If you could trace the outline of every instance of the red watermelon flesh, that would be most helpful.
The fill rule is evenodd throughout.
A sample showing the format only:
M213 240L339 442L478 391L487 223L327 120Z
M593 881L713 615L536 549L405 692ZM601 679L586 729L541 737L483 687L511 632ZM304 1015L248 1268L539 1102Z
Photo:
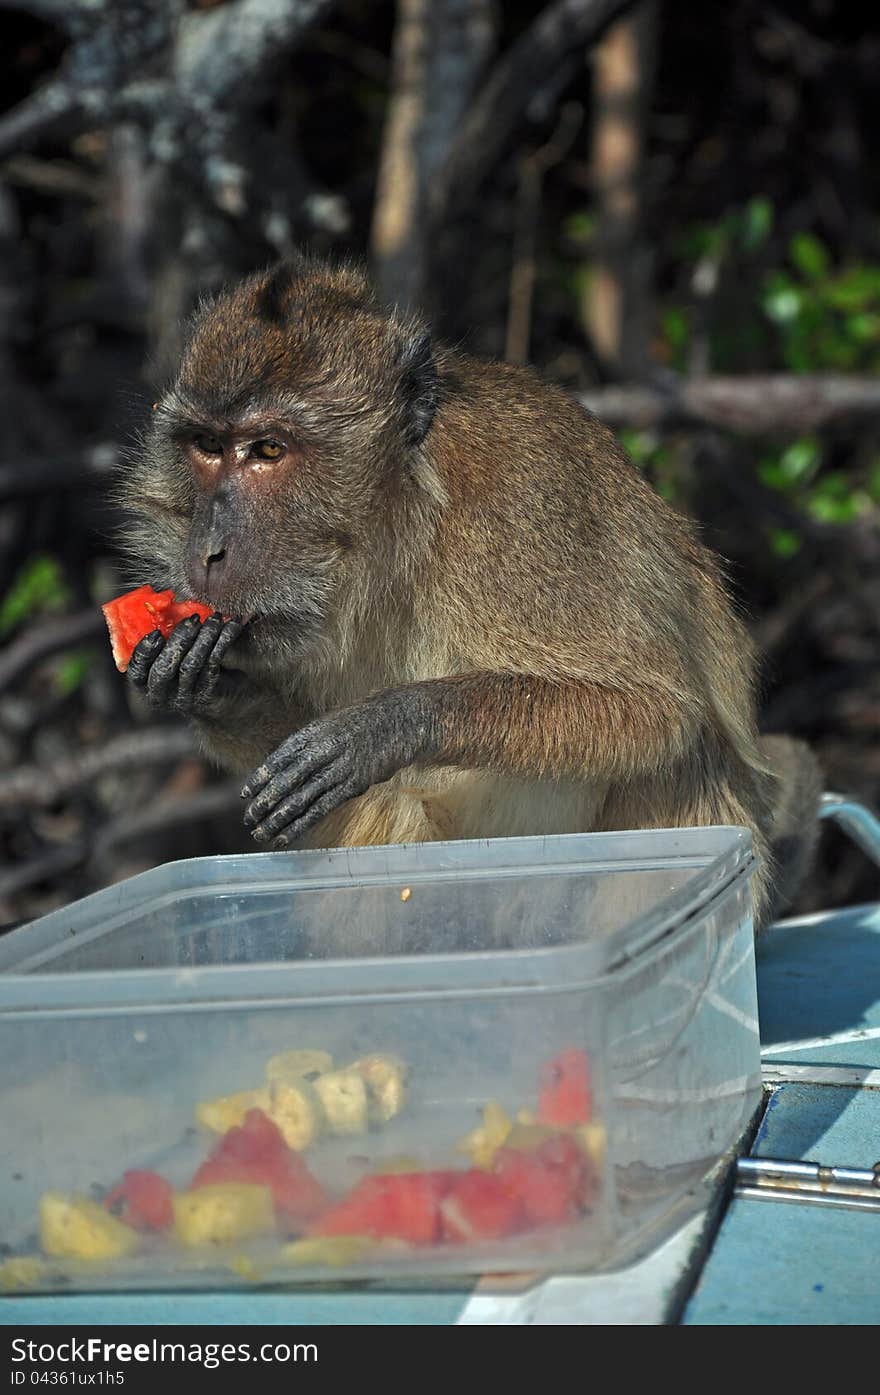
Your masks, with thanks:
M202 621L213 613L210 607L193 600L176 602L172 589L159 592L147 585L135 589L105 604L102 608L108 627L114 660L119 671L126 672L135 647L146 635L158 629L166 639L183 619L196 613Z

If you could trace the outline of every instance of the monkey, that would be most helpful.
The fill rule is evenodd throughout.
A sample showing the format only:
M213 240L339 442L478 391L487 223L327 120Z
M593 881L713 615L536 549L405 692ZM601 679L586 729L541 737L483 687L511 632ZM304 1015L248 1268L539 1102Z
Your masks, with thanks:
M420 315L382 304L363 270L303 253L247 277L199 305L187 329L178 365L121 480L126 546L142 579L214 607L209 620L185 620L166 641L157 631L139 642L127 673L147 703L191 718L210 757L243 777L244 821L259 848L334 847L470 838L727 824L750 828L759 863L754 885L756 924L762 928L795 893L813 852L821 775L807 747L784 738L760 739L756 719L756 654L717 557L701 542L696 525L658 496L610 430L571 396L530 369L476 358L436 341Z

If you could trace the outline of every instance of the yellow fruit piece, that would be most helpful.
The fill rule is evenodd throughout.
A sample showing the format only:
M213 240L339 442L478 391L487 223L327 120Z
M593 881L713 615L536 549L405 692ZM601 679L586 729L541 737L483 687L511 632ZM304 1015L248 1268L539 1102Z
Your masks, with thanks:
M267 1087L242 1092L197 1103L195 1113L196 1121L204 1127L218 1134L225 1134L231 1128L241 1126L249 1110L256 1108L268 1110L269 1102L269 1092Z
M351 1068L359 1073L366 1083L368 1092L368 1113L370 1122L381 1124L387 1122L398 1114L406 1101L406 1084L407 1068L403 1061L393 1055L373 1054L353 1062Z
M0 1263L0 1292L14 1292L36 1287L47 1270L45 1262L37 1256L21 1256L10 1258Z
M535 1151L542 1146L545 1142L558 1136L561 1130L552 1126L536 1124L518 1124L513 1126L506 1141L506 1146L523 1151L530 1152Z
M301 1152L320 1135L323 1121L322 1109L313 1085L304 1078L290 1080L274 1079L268 1088L269 1097L266 1112L279 1129L288 1147Z
M423 1171L425 1167L424 1161L419 1159L412 1155L397 1155L381 1162L377 1159L374 1165L377 1172L383 1175L397 1175Z
M202 1187L177 1195L173 1198L175 1234L180 1243L189 1247L223 1244L250 1237L271 1233L275 1228L275 1221L272 1194L269 1187L246 1183L222 1183Z
M604 1125L597 1120L577 1127L573 1131L574 1136L581 1147L594 1164L598 1171L603 1170L607 1148L607 1135Z
M314 1082L314 1088L320 1101L326 1121L332 1133L337 1135L352 1136L366 1132L368 1123L368 1099L366 1083L359 1071L350 1068L321 1074Z
M41 1247L49 1256L93 1260L108 1260L131 1254L140 1247L141 1237L136 1231L121 1222L98 1203L83 1197L68 1197L56 1192L47 1192L40 1198L39 1209Z
M517 1111L516 1119L519 1124L528 1125L536 1124L537 1120L535 1113L527 1108L522 1108Z
M251 1259L245 1255L235 1255L229 1261L230 1270L246 1281L256 1283L262 1281L262 1273Z
M475 1167L485 1170L491 1169L495 1154L507 1141L513 1127L512 1121L504 1109L495 1101L489 1101L482 1110L483 1124L466 1136L456 1145L457 1151L467 1154Z
M299 1049L284 1052L273 1056L267 1063L266 1072L267 1078L270 1082L276 1079L287 1080L324 1073L333 1070L333 1059L329 1052L318 1049Z
M281 1257L284 1262L298 1266L316 1265L336 1267L343 1267L355 1261L374 1247L376 1242L370 1237L357 1235L342 1235L340 1236L307 1238L296 1241L283 1247Z

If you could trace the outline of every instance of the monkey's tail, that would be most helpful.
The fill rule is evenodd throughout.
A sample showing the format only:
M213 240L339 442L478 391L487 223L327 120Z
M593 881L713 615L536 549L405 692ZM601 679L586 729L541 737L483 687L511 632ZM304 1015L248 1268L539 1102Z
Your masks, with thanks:
M759 744L777 779L774 802L767 828L767 835L774 869L770 892L769 919L775 918L791 904L812 865L820 830L818 813L824 782L821 768L814 754L804 742L785 736L761 736Z

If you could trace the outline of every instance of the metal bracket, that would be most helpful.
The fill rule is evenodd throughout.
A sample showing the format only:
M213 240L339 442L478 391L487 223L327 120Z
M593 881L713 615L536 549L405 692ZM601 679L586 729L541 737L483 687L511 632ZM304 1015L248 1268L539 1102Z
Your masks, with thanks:
M753 1157L737 1159L734 1196L745 1199L791 1202L876 1212L880 1215L880 1162L870 1170L839 1166L826 1166L810 1161L793 1161Z
M874 863L880 867L880 820L865 806L842 795L828 792L821 796L818 817L835 821Z

